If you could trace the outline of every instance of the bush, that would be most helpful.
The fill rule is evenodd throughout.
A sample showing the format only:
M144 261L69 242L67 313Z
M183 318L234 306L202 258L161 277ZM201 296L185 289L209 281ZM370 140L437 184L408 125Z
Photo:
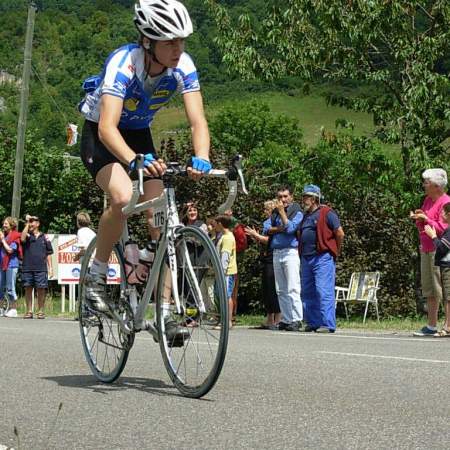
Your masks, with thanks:
M215 166L224 166L234 153L239 152L245 156L245 174L250 196L240 195L234 209L235 216L246 225L261 225L263 221L263 202L275 196L277 187L287 182L293 187L295 200L299 202L302 185L312 182L319 185L325 195L326 202L338 212L346 235L343 252L337 263L337 283L346 286L353 271L379 270L382 274L379 296L382 316L397 316L414 315L416 299L415 284L417 261L417 235L414 224L408 219L408 211L421 203L420 173L412 193L405 189L406 182L401 162L386 155L377 143L365 137L355 137L349 128L336 133L324 132L318 145L308 149L301 141L302 134L296 121L283 115L273 115L265 103L251 102L227 106L209 121L214 144L212 151ZM257 260L259 248L251 244L240 263L240 304L243 309L261 310L261 294ZM179 184L177 193L179 200L197 199L204 218L216 215L217 208L225 197L225 186L222 182L208 180L206 190L204 182L195 184L184 180ZM188 135L181 137L178 153L168 147L169 159L185 160L191 151Z

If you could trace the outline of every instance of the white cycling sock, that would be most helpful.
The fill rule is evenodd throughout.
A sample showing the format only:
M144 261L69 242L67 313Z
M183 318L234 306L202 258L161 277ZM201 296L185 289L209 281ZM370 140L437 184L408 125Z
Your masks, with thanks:
M90 269L90 273L93 274L102 275L106 275L108 268L108 263L102 262L98 260L95 258Z
M170 315L170 304L168 303L163 303L162 307L163 315L164 318L168 318Z

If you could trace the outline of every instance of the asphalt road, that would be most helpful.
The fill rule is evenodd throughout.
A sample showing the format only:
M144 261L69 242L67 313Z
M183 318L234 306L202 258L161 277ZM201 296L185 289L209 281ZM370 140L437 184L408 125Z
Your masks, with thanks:
M337 332L331 335L263 331L239 328L232 331L229 349L224 369L218 383L203 400L182 398L171 385L157 348L148 334L139 334L121 379L113 385L100 385L91 375L82 351L77 323L72 321L4 319L0 321L0 444L22 449L276 449L324 448L329 449L448 449L450 440L450 339L414 338L404 335ZM14 426L18 429L20 448L14 433Z

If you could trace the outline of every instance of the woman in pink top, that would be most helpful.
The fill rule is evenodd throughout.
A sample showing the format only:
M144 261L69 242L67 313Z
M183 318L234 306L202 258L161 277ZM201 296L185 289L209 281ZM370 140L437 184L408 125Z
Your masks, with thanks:
M447 227L447 223L443 221L442 213L442 209L445 204L450 202L450 197L445 192L445 188L447 184L447 175L445 170L438 168L425 170L422 175L424 188L426 196L421 208L410 212L410 217L415 220L419 233L420 242L421 274L422 295L427 298L427 306L428 324L413 335L417 336L432 336L436 333L437 329L438 312L439 302L442 298L442 290L439 267L434 265L435 248L432 239L426 234L424 229L427 224L435 229L439 237Z

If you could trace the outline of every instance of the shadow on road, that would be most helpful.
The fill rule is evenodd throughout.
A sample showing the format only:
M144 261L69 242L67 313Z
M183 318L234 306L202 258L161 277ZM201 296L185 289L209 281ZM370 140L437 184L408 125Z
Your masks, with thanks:
M65 376L42 377L42 379L54 382L61 386L75 388L88 389L98 393L106 394L111 392L122 391L129 389L134 389L141 392L167 396L181 396L181 394L177 391L173 385L165 383L164 381L145 378L127 377L122 377L115 382L110 384L102 383L92 376L88 375L67 375Z

